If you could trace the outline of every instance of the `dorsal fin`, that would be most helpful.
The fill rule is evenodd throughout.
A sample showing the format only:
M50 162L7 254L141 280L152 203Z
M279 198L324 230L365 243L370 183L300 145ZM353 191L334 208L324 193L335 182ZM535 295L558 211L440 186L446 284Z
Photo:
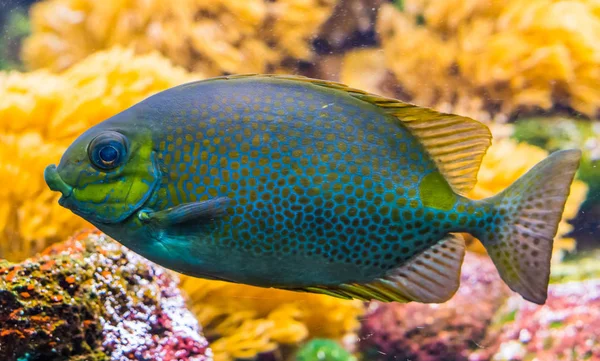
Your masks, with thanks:
M455 192L463 194L472 189L476 182L477 174L483 157L491 142L491 134L488 128L479 122L470 118L451 114L440 113L432 109L373 94L346 86L340 83L292 75L274 75L241 74L218 77L201 81L200 82L219 80L253 78L266 78L309 83L315 85L345 92L351 96L379 107L387 113L397 118L424 146L428 154L432 157L441 173Z
M340 298L350 299L354 298L367 301L376 300L387 302L401 302L442 303L450 299L459 288L461 268L465 252L465 242L460 234L449 234L436 244L399 267L394 269L384 276L365 284L342 284L335 286L323 286L307 287L295 290L324 294Z

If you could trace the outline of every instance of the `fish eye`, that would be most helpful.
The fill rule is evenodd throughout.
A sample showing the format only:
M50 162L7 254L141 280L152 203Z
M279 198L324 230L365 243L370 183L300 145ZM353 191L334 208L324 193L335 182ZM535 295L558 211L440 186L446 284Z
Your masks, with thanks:
M125 136L117 132L112 131L108 131L100 134L91 141L88 147L88 155L92 165L102 170L111 170L121 165L127 154L127 142Z

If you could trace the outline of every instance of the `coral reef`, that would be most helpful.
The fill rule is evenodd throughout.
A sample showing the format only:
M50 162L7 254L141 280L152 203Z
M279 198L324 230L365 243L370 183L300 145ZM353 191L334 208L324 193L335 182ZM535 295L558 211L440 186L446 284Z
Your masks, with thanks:
M0 153L0 178L4 187L0 187L0 258L17 261L39 252L48 244L63 239L74 231L88 225L80 219L58 205L56 196L47 189L42 177L44 166L57 162L65 148L75 136L89 127L156 92L184 82L202 78L203 74L191 73L171 65L169 61L156 54L137 56L130 50L114 49L95 54L60 75L55 75L45 71L0 74L0 109L0 139L3 143ZM313 336L340 337L357 329L358 325L357 317L363 312L362 304L316 295L304 295L291 292L268 290L194 279L185 279L184 287L191 292L194 309L202 321L209 323L207 331L215 340L215 358L225 360L272 350L280 344L293 344ZM327 320L327 326L322 325L323 318Z
M395 75L403 89L414 102L456 112L483 120L489 119L506 120L508 115L522 109L553 109L567 106L591 117L599 115L600 91L595 85L600 77L600 50L596 44L600 34L600 3L589 0L567 0L563 1L541 0L524 1L520 0L480 0L466 1L462 0L440 1L405 0L382 6L379 12L377 27L385 53L387 66Z
M219 75L225 73L272 72L288 59L308 60L313 56L310 40L316 36L319 28L332 12L336 0L186 0L178 1L176 8L169 0L99 2L94 0L46 0L34 6L32 12L32 36L25 42L23 56L25 61L32 69L47 67L56 70L63 70L96 51L119 45L129 47L142 54L156 49L177 64L194 71L200 71L208 75Z
M63 152L76 136L92 126L154 93L190 80L203 78L202 74L190 74L156 54L137 56L130 50L114 49L110 51L96 53L59 76L45 71L26 73L12 72L0 73L0 160L0 258L19 261L40 251L47 245L65 238L87 224L57 204L58 196L48 189L43 179L43 170L46 165L58 162Z
M538 306L527 302L517 297L510 298L504 308L499 312L497 325L492 327L501 327L501 333L494 345L487 349L471 355L471 360L485 360L490 359L494 361L509 360L513 361L530 360L586 360L595 361L600 360L600 336L597 332L600 328L600 279L550 285L549 296L545 306Z
M32 8L32 34L25 43L23 57L30 69L48 68L27 73L0 73L0 234L0 257L18 261L88 225L57 204L57 197L43 184L42 171L47 164L56 163L67 145L82 131L152 94L180 83L225 73L314 71L313 76L341 81L357 88L474 117L493 126L494 142L482 164L477 186L468 196L480 199L500 192L555 148L546 143L547 150L511 140L512 126L497 127L491 121L504 122L522 111L574 109L591 117L598 115L600 60L596 39L600 38L600 8L597 1L587 0L468 0L433 1L335 0L217 0L145 1L42 0ZM548 305L540 308L513 296L499 314L497 310L510 294L489 260L469 252L463 269L461 289L448 304L438 305L372 303L360 331L360 319L366 310L363 303L307 294L181 277L192 311L203 326L216 361L284 359L300 344L307 343L296 355L299 360L355 360L336 343L359 335L365 360L438 360L441 355L454 360L501 359L513 349L513 359L551 358L551 351L563 356L598 359L598 342L591 327L598 327L598 281L581 281L580 268L585 268L585 277L597 277L597 264L591 259L553 266L552 282L574 280L578 283L552 286ZM210 359L210 353L196 323L184 309L173 277L97 234L88 234L51 248L41 257L18 265L0 262L0 357L93 359ZM570 223L586 195L586 184L574 182L555 242L555 257L574 247ZM346 50L358 45L372 45L376 29L382 48ZM471 249L483 252L481 245L471 238ZM557 127L545 125L555 140ZM590 161L590 174L596 171Z
M119 360L169 360L210 361L212 357L207 341L201 336L199 325L185 306L185 301L178 288L178 280L172 274L97 233L82 233L77 237L49 248L42 255L19 264L0 261L0 360Z
M228 361L236 359L250 359L258 354L272 351L281 346L294 345L310 338L323 337L339 340L356 332L360 325L358 318L364 313L363 303L355 300L349 301L321 295L262 288L223 282L209 281L188 277L182 277L182 287L189 295L193 311L205 330L206 336L212 341L211 346L217 361Z
M300 348L296 355L296 361L357 361L356 357L343 348L338 342L327 339L315 339Z
M451 300L443 304L430 305L413 303L407 304L392 303L388 304L372 302L360 333L359 347L366 360L373 361L403 360L426 361L446 360L467 361L470 353L481 346L486 336L486 329L491 322L496 311L502 304L510 292L507 286L503 284L490 258L467 252L462 270L460 288Z

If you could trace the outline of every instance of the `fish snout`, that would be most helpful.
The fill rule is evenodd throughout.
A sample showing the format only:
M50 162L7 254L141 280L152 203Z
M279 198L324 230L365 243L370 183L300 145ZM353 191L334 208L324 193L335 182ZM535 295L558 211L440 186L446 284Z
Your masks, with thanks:
M60 176L57 169L56 165L52 164L52 165L47 166L44 172L44 178L49 188L53 191L57 191L61 193L65 198L69 197L73 191L73 187L64 182Z

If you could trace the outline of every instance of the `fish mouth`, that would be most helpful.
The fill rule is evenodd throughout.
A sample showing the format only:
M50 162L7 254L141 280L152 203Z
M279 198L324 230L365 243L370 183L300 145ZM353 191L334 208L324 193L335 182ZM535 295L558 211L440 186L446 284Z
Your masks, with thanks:
M66 199L72 195L73 191L73 187L64 182L58 173L56 165L50 165L45 168L44 174L44 178L48 186L52 191L56 191L61 192L62 196L59 201L59 204L63 205Z

